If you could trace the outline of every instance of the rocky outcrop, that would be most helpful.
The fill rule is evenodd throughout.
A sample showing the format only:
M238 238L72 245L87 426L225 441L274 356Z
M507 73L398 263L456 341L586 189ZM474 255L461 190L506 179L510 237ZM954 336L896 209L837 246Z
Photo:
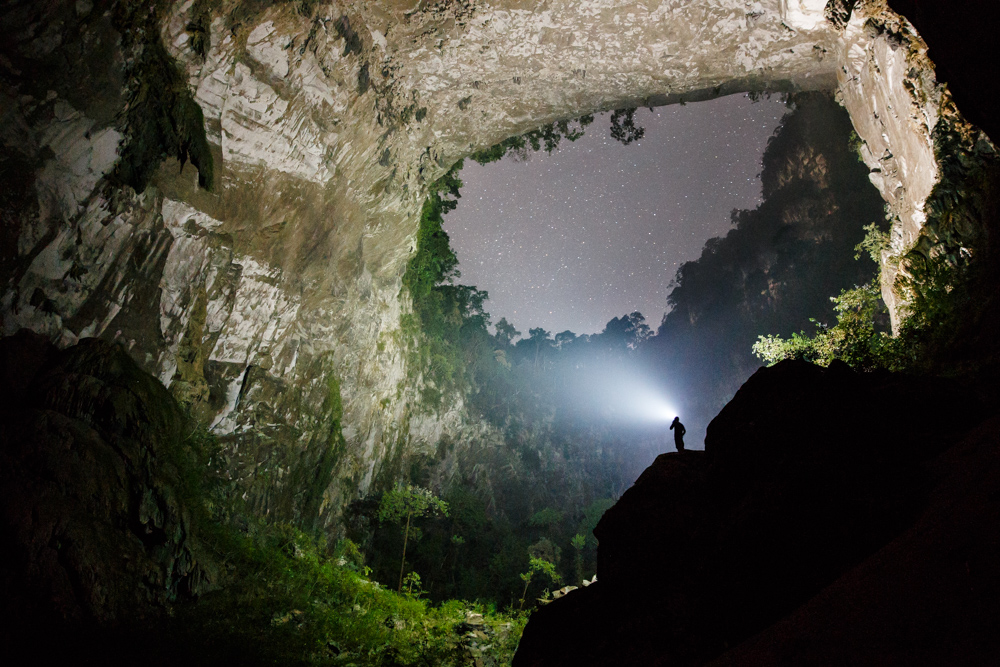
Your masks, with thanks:
M137 366L120 346L92 338L61 351L40 335L24 331L0 341L0 538L3 542L0 566L0 592L4 645L21 644L23 631L36 636L40 623L98 625L106 628L125 626L163 614L168 603L191 598L213 589L219 578L218 568L195 535L192 504L203 501L185 496L185 474L195 463L186 440L190 425L164 387Z
M985 225L980 210L970 216L963 213L957 201L978 199L983 179L977 172L997 161L996 148L984 132L970 125L958 110L946 85L939 81L926 44L911 23L881 0L857 3L842 29L838 93L862 141L860 155L871 171L870 178L885 200L893 223L890 247L883 251L882 294L888 306L895 332L907 315L909 294L896 283L900 273L909 278L908 255L947 260L954 264L984 248ZM943 208L937 201L943 196L950 200ZM970 208L981 209L979 203L969 203Z
M891 591L882 591L880 580L896 566L927 573L955 539L979 561L996 555L996 526L974 518L949 532L940 518L968 502L979 503L997 468L985 432L965 436L983 413L974 394L956 384L894 376L857 374L837 361L826 370L803 362L786 362L756 372L709 426L705 451L662 455L603 517L594 532L599 540L597 584L575 591L537 611L527 626L514 665L704 664L764 630L754 651L734 651L732 664L770 664L763 650L785 655L791 665L799 637L813 632L828 638L814 659L872 665L897 654L865 644L865 633L841 635L821 623L855 600L857 618L871 618L914 591L894 577ZM948 583L930 586L941 608L967 619L983 614L976 627L984 628L1000 616L1000 608L985 595L976 595L976 609L962 609L968 600L965 584L948 575ZM969 631L949 622L932 634L939 654L953 662L996 646L991 631ZM795 610L816 607L826 613L798 611L791 617L802 619L789 631L767 628ZM986 569L976 573L974 585L996 590L995 573ZM895 642L920 644L923 630L907 633L899 622ZM932 408L914 421L904 407L918 399ZM833 627L860 631L849 614ZM972 475L976 486L953 495ZM913 628L927 628L929 616ZM898 407L885 411L886 399ZM932 537L922 531L935 525Z
M0 25L6 47L0 64L2 171L11 188L0 203L4 215L0 325L7 335L28 326L64 348L90 336L117 341L227 443L232 476L251 506L272 517L334 525L341 508L356 494L391 482L403 458L432 453L445 432L458 442L496 437L465 413L459 396L445 414L429 414L418 399L422 377L407 365L399 319L410 307L400 285L428 185L462 156L552 120L623 106L670 104L751 89L832 89L838 85L900 219L894 252L902 252L920 224L919 207L937 174L927 142L940 92L926 59L900 60L894 49L899 34L917 44L914 31L872 3L859 3L851 19L830 23L823 0L719 0L692 2L606 2L602 0L425 2L421 0L256 3L240 0L140 4L125 2L42 3L16 0L5 5ZM167 72L159 48L181 68L164 86L148 77ZM203 117L205 137L193 136L191 99ZM146 145L147 136L169 136L178 146ZM198 185L213 170L213 191ZM121 183L146 183L143 193ZM312 492L292 486L307 479Z

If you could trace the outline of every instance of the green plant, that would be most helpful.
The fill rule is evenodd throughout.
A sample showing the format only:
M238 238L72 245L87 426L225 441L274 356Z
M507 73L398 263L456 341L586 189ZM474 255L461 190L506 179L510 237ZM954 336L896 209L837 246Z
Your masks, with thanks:
M528 589L532 581L537 574L541 574L556 584L561 582L561 578L555 569L555 565L551 562L542 558L531 556L528 570L520 575L521 579L526 582L519 601L519 610L523 608Z
M585 115L573 120L563 120L543 125L522 135L514 136L490 147L473 153L471 159L483 165L498 161L509 154L522 161L527 159L532 151L536 152L540 150L550 153L556 150L563 139L573 142L583 136L585 128L594 121L593 115Z
M583 581L584 577L583 572L583 552L586 546L586 539L584 535L577 533L571 540L571 545L575 552L574 562L576 579L578 583Z
M197 656L201 664L327 664L337 662L374 667L387 664L459 666L475 663L461 627L473 617L491 640L483 655L497 665L509 665L528 615L516 613L503 614L482 605L453 600L435 606L419 598L419 576L408 576L409 593L398 593L384 588L369 579L355 544L342 540L329 555L308 536L287 525L266 525L251 521L244 532L225 528L210 541L218 557L222 557L230 573L223 587L175 611L173 641Z
M437 513L448 516L448 506L446 502L439 499L429 490L409 485L405 485L389 491L383 495L379 510L379 520L383 522L401 522L405 519L405 526L403 531L404 539L400 568L399 582L397 590L401 591L403 586L406 551L408 542L412 532L411 525L412 519L431 515ZM419 584L419 575L416 580Z
M867 371L880 368L898 370L902 365L898 341L887 332L878 330L876 318L887 311L881 297L880 284L876 280L866 285L843 291L839 296L831 298L837 317L837 323L830 327L810 319L818 328L812 337L801 331L787 339L776 336L759 336L753 347L753 353L770 365L785 359L801 359L827 367L835 358L844 361L854 368Z
M864 226L866 234L863 240L855 246L855 252L854 259L857 260L866 255L877 264L881 264L883 251L888 250L890 246L890 236L889 232L881 230L878 224L874 222Z

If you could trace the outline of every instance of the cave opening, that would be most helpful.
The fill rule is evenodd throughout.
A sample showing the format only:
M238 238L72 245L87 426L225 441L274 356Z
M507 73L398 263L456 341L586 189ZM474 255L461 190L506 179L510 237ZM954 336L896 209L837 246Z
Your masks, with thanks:
M858 257L855 248L874 229L887 229L882 202L857 154L858 143L846 113L826 93L754 94L652 109L627 110L639 136L622 141L620 125L626 111L586 118L568 142L536 149L474 154L455 176L462 182L460 196L442 221L459 265L452 280L490 294L482 309L506 361L560 375L559 403L564 413L601 415L620 425L649 427L639 439L666 444L665 425L678 412L689 422L688 447L701 448L707 423L761 362L751 351L759 335L787 336L836 321L831 299L843 290L870 283L879 268L866 256ZM594 364L595 350L624 349L611 361ZM884 331L888 322L883 313L877 324Z
M496 319L502 317L522 331L538 326L552 332L598 333L613 316L640 311L654 328L664 315L669 284L681 263L697 259L707 239L727 234L732 210L754 208L761 202L760 162L767 143L788 110L783 95L761 96L734 95L703 102L634 110L633 121L638 137L615 138L612 131L622 123L611 113L598 114L575 141L563 141L556 150L510 154L498 162L479 164L474 157L467 161L458 175L463 184L457 208L446 216L444 227L459 258L462 281L490 292L487 308Z
M446 439L434 454L413 461L405 476L419 487L432 488L445 459L454 480L444 499L462 513L424 523L422 541L406 546L397 528L363 523L376 507L355 504L353 537L368 556L376 577L387 584L397 578L401 548L432 599L471 597L512 602L523 596L515 564L524 550L578 581L596 572L596 543L590 537L598 517L661 452L674 450L669 424L678 414L687 425L687 449L701 450L706 424L762 362L751 351L759 336L817 328L809 318L832 321L831 296L871 282L879 269L869 254L856 251L870 233L882 234L887 226L882 201L859 158L849 116L828 93L800 93L759 102L733 97L716 102L734 107L737 128L748 110L770 117L772 125L757 129L758 153L744 154L743 175L721 174L727 183L741 179L743 202L700 201L717 226L703 225L692 252L654 273L652 296L671 308L661 320L648 322L635 304L614 293L592 316L595 324L583 335L539 320L551 310L544 293L527 297L542 308L531 314L488 310L483 281L506 277L532 291L536 269L557 272L569 262L553 257L553 266L534 268L516 256L517 236L547 226L548 216L565 215L571 227L553 231L560 242L588 222L570 212L581 187L614 189L614 182L597 174L600 185L573 183L595 169L586 136L624 157L635 193L657 187L656 172L638 170L639 159L631 154L654 137L624 147L605 137L610 124L584 119L584 135L551 151L526 152L514 138L472 157L483 165L456 165L435 187L422 216L418 248L404 279L414 300L413 324L425 333L413 365L423 371L424 400L449 410L451 397L463 396L469 408L494 427L498 444L486 448ZM611 257L594 255L589 267L598 282L613 274L608 265L623 264L610 240L626 235L609 215L604 217L603 241ZM569 194L552 195L543 179L564 177L557 164L563 158L579 167L561 185ZM494 183L507 203L498 203L482 186L500 168L512 174ZM483 241L469 271L453 248L473 247ZM524 191L512 188L519 181L556 207L537 206ZM510 265L491 260L498 253L515 254ZM510 206L520 207L523 220L512 224ZM703 114L703 108L691 103L677 111ZM513 144L521 152L495 162ZM661 204L644 203L651 220ZM632 119L655 121L655 109ZM503 470L487 480L483 470ZM624 252L636 252L633 240Z
M1 12L0 92L5 119L0 160L3 273L0 412L1 642L53 662L200 664L510 664L530 612L519 664L701 664L737 647L733 664L771 663L740 644L759 631L765 653L778 636L797 664L857 653L874 665L900 660L900 646L938 646L942 665L979 650L997 610L996 408L997 402L996 151L989 138L964 122L943 82L989 91L968 56L939 58L883 0L720 0L680 3L465 1L264 2L260 0L50 3L16 0ZM530 294L542 312L528 317L498 304L503 292L460 263L445 233L473 198L453 162L479 147L488 156L574 133L579 124L531 125L622 103L609 129L596 126L553 156L537 152L519 174L607 132L629 141L625 155L651 143L646 105L674 104L783 85L790 90L833 90L851 118L826 95L798 94L763 154L759 200L717 204L719 228L677 261L655 256L645 266L668 265L647 302L626 302L623 270L638 274L635 243L608 259L576 253L578 263L612 266L608 310L576 320ZM957 6L929 13L920 2L888 1L909 8L933 36L950 18L957 45L988 45L990 22ZM710 417L720 414L709 451L673 452L667 419L682 415L695 451ZM509 270L539 293L544 266L526 264ZM981 91L971 118L989 131L995 115ZM762 370L752 390L733 392L761 360L789 362ZM879 296L888 300L896 339L888 336ZM800 604L822 590L833 609ZM584 239L613 252L619 235ZM914 525L918 536L873 555ZM862 646L873 631L894 646ZM577 273L584 296L600 291ZM849 579L859 562L872 576ZM557 279L577 265L561 261Z

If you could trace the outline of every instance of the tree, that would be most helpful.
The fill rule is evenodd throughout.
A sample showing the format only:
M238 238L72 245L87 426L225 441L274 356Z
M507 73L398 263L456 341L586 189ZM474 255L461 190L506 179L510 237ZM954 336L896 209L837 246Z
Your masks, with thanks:
M518 330L503 317L496 323L496 333L495 337L502 349L509 348L513 340L522 334Z
M857 370L868 371L882 368L900 371L905 364L900 344L886 332L878 330L877 322L878 316L884 314L885 306L881 298L879 283L877 279L866 285L849 290L843 290L838 297L831 297L838 320L831 328L812 319L818 330L811 338L804 332L793 334L788 340L777 336L759 336L753 347L753 353L770 365L785 359L801 359L827 367L835 359L840 359Z
M556 334L555 339L556 346L561 350L569 347L581 337L569 330L567 330L560 333Z
M552 347L553 341L551 337L551 333L540 327L529 329L529 334L528 345L534 348L534 367L538 369L540 360L544 361L544 355L543 350L547 350Z
M627 145L642 138L645 131L643 127L635 125L635 116L636 108L614 110L612 116L610 129L612 138L624 145Z
M521 579L525 582L525 584L520 601L519 609L523 609L523 605L527 594L528 588L536 573L541 573L546 576L554 583L561 583L561 578L555 570L555 565L551 562L542 558L531 556L528 571L520 574Z
M575 556L574 561L576 578L578 582L582 582L584 578L583 573L583 552L586 545L586 537L582 534L578 533L571 539L571 544L575 551Z
M614 318L608 322L603 331L595 337L607 351L615 351L634 350L644 341L652 335L650 328L645 322L645 318L638 310L618 318Z
M401 562L399 581L397 590L401 592L405 565L405 558L408 541L412 531L417 530L411 527L411 519L437 514L448 515L448 504L438 498L429 490L408 484L392 490L384 494L379 509L379 522L399 523L405 518L405 526L403 530L404 540Z

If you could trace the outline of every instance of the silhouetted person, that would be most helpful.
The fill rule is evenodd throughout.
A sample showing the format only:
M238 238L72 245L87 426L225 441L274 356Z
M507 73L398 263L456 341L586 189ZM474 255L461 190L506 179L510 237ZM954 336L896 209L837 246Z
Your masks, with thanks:
M684 446L683 437L686 432L684 425L679 421L679 417L675 417L669 428L674 431L674 440L676 448L678 452L684 451Z

